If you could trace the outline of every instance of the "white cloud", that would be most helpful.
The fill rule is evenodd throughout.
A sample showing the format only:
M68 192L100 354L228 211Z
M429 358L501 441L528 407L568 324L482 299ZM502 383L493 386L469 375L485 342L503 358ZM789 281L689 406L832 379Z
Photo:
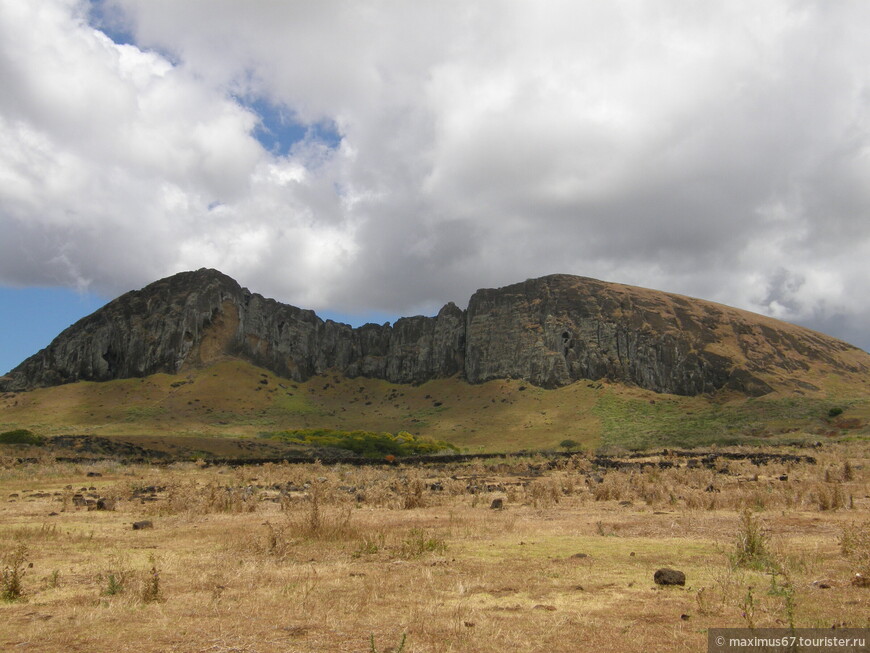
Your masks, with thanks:
M862 29L870 15L865 4L782 0L767 2L506 2L497 6L471 0L412 4L385 0L300 2L212 0L106 0L102 8L127 24L139 47L116 45L86 22L89 6L82 0L46 0L37 4L0 0L0 225L9 236L0 245L0 282L88 284L115 293L184 268L217 266L252 288L307 307L403 313L433 310L448 299L462 303L474 289L553 272L576 273L700 296L831 329L853 338L870 314L870 299L864 299L870 244L868 118L870 75L864 65L870 50ZM237 98L264 98L304 122L334 124L343 139L337 149L318 142L314 133L283 157L267 151L254 138L258 117Z
M251 135L259 118L230 97L226 88L205 83L196 71L173 64L163 56L128 45L117 45L84 22L86 6L79 2L18 3L0 1L0 71L5 91L0 98L0 220L6 236L0 245L0 279L10 284L83 284L111 294L183 268L213 265L234 272L256 270L272 247L307 250L311 243L330 239L335 227L320 232L310 213L326 204L315 160L318 148L301 148L294 160L274 160ZM304 267L292 287L305 287L308 270ZM222 212L208 210L220 204Z

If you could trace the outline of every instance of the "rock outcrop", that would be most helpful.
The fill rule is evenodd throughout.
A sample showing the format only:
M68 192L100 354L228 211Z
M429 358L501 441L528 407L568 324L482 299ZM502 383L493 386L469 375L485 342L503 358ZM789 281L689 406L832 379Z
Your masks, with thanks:
M471 298L466 311L449 302L436 316L401 318L393 325L368 324L358 328L320 318L312 311L293 307L252 293L221 272L206 269L174 275L124 295L62 332L48 347L26 360L0 382L0 389L21 390L85 380L99 381L181 371L187 366L205 365L227 355L239 357L299 382L326 370L411 384L460 374L471 384L498 378L521 378L539 386L556 387L582 379L607 379L632 383L654 391L690 395L730 388L753 396L768 393L774 380L798 376L815 365L843 374L868 374L870 356L850 345L806 329L728 307L665 293L567 275L553 275L497 289L478 290Z

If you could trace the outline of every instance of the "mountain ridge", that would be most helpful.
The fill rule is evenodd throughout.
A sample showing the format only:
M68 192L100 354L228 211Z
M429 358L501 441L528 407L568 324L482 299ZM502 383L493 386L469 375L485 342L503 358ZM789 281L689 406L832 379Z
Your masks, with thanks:
M815 331L720 304L663 292L558 273L498 288L476 290L463 310L450 301L434 317L404 317L391 324L366 324L356 328L319 317L313 312L255 294L218 270L203 269L175 274L123 295L63 331L49 345L14 368L0 383L1 390L16 391L86 380L96 381L145 376L159 372L176 373L192 366L204 366L224 356L239 357L283 377L300 381L331 369L349 377L366 377L413 384L457 375L474 384L501 378L518 378L545 388L560 387L581 379L608 379L663 393L694 395L729 390L756 397L780 388L813 388L803 377L811 370L864 380L870 371L870 355L858 348Z

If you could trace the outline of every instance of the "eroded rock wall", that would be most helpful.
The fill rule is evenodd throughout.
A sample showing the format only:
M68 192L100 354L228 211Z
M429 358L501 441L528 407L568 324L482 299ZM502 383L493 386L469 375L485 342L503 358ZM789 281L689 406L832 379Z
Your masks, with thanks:
M714 391L733 383L742 390L760 393L770 391L762 381L753 378L756 388L732 379L733 362L704 349L716 338L705 321L719 318L704 311L698 317L681 313L673 298L663 302L660 292L647 297L628 291L626 287L568 275L554 275L494 290L480 290L471 297L467 317L466 378L473 383L511 376L527 379L543 387L557 387L582 379L606 378L633 383L654 391L688 395Z
M772 390L762 376L800 374L814 365L851 373L867 374L870 357L850 345L808 330L701 300L568 275L553 275L500 288L479 290L471 297L467 311L449 302L435 317L400 318L394 325L369 324L356 328L319 318L315 313L253 294L222 273L205 269L176 275L124 295L62 332L48 347L23 362L0 383L0 389L19 390L83 380L101 381L163 372L176 373L188 366L204 365L226 355L241 357L287 378L302 381L327 370L412 384L459 374L472 384L500 378L520 378L542 387L557 387L582 379L603 379L631 383L658 392L692 395L730 388L755 396Z

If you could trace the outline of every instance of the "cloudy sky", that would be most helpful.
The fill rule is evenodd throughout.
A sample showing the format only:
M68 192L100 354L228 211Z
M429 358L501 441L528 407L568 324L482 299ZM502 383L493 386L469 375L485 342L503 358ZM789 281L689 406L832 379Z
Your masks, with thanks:
M0 372L8 370L77 318L121 293L181 270L217 267L254 291L354 323L436 311L447 300L464 305L472 291L560 271L703 297L804 324L870 349L870 67L870 3L861 1L617 0L490 1L276 0L0 0Z

